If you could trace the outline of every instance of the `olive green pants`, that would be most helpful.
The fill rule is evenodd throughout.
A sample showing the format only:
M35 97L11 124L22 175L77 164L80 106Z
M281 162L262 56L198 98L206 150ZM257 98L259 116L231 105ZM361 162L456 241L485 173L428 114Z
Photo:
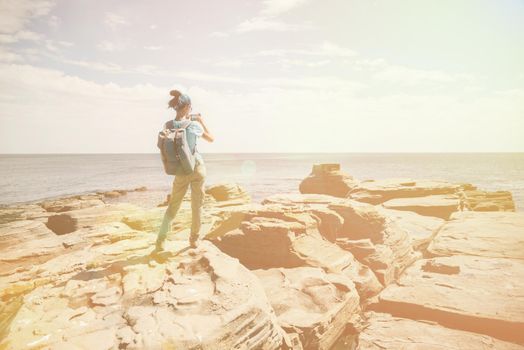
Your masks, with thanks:
M191 186L191 198L192 220L190 235L190 240L195 240L199 237L199 233L201 226L201 221L203 202L204 202L205 190L204 186L206 174L206 166L197 161L193 173L186 175L176 175L174 181L170 201L165 213L157 238L157 245L161 244L166 238L167 233L170 228L171 222L175 217L179 209L189 186Z

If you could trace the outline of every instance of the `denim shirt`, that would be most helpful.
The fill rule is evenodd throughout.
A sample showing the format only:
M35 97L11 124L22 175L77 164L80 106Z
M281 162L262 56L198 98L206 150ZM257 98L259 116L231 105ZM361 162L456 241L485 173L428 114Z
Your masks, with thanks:
M197 121L192 121L186 129L186 135L188 144L192 153L196 147L197 139L203 135L204 131L203 126ZM197 150L194 154L196 160L201 164L205 164L201 155ZM176 128L183 126L185 120L173 120L174 126Z

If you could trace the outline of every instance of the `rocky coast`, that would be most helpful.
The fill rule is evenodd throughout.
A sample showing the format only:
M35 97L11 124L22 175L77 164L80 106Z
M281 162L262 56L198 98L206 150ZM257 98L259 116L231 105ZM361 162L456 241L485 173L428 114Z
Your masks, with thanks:
M200 245L194 249L187 247L191 216L189 190L171 229L164 254L151 255L167 201L158 201L157 205L145 205L148 188L94 193L1 208L0 213L0 349L414 349L524 349L524 213L516 211L510 191L485 191L472 184L430 179L357 180L342 170L339 164L314 164L311 173L301 182L297 192L269 196L260 203L252 203L248 192L234 182L207 185Z

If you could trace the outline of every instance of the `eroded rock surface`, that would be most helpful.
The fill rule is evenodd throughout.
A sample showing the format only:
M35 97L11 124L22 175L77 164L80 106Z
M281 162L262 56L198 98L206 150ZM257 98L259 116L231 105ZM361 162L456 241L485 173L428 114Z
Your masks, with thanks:
M204 242L199 249L182 252L178 255L168 256L166 261L159 263L145 256L101 262L96 269L88 269L78 272L62 283L48 283L37 287L24 295L24 301L11 321L11 327L0 344L4 349L21 349L33 346L48 347L104 349L187 348L198 346L205 348L243 348L280 349L285 343L285 334L278 325L275 315L257 278L234 259L225 255L210 243ZM137 253L141 248L135 247Z
M424 349L431 350L442 350L455 349L468 350L489 349L512 350L522 349L523 347L519 345L499 340L488 336L470 332L447 328L442 326L435 322L420 320L416 320L392 316L386 313L379 313L370 311L364 314L367 320L365 329L359 334L357 350L403 349L408 350Z
M352 254L342 249L336 245L322 238L318 231L306 232L307 227L297 221L259 216L242 222L239 228L232 230L212 240L216 245L228 255L238 258L242 264L251 269L262 269L283 267L290 268L303 266L320 267L327 271L340 273L352 279L356 285L361 297L366 298L376 294L382 287L373 272L366 266L357 261Z
M329 349L345 329L348 323L360 313L359 296L352 281L344 275L324 272L321 268L303 267L294 268L276 268L253 271L261 281L270 302L277 315L279 323L289 334L298 334L303 349Z
M451 218L439 231L428 247L428 252L434 255L441 256L445 256L461 254L470 255L475 255L487 257L498 257L518 259L524 259L524 213L506 212L476 212L467 211L454 213Z
M401 227L374 206L369 204L348 200L343 204L331 204L327 207L341 215L344 220L343 226L337 236L337 244L350 252L363 264L371 268L384 286L394 281L404 269L417 259L421 258L421 254L413 250L411 238Z
M391 313L396 316L414 319L422 319L435 321L444 326L488 335L503 340L524 344L524 261L512 259L488 258L462 255L447 257L440 257L419 260L405 270L396 284L391 284L380 293L376 302L370 305L369 310Z
M513 349L524 348L524 282L524 224L522 213L513 213L511 193L478 191L473 185L429 180L402 180L358 181L341 172L338 164L319 164L301 185L312 193L286 193L269 196L259 204L251 203L245 191L236 184L218 184L207 187L201 236L207 239L195 250L187 249L191 219L190 196L186 196L166 242L167 253L150 255L165 208L154 208L165 193L149 193L148 189L118 190L0 208L0 349L40 348L87 349L197 348L210 349L338 349L342 348L375 349L417 348Z

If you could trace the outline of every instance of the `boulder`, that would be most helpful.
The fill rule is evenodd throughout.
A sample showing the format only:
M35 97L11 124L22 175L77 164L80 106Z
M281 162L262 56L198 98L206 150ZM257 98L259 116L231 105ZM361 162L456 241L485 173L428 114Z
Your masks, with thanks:
M522 349L522 346L512 343L499 340L485 335L459 330L444 327L435 322L431 322L423 320L414 320L398 317L385 313L380 313L369 311L364 314L366 321L366 327L358 336L358 345L355 350L408 349L446 350L451 349L471 350L486 349L515 350Z
M32 347L74 349L102 349L187 348L200 347L204 349L221 348L225 349L242 348L277 349L285 348L288 338L281 328L258 279L234 259L223 254L210 243L204 241L199 248L168 257L162 263L143 258L138 260L120 259L120 266L106 262L95 270L82 271L70 277L63 283L56 283L37 286L26 294L15 315L11 314L11 319L0 344L1 349L19 349Z
M466 255L472 255L488 257L496 257L520 259L524 259L524 213L518 212L479 212L466 211L454 213L451 218L438 232L427 248L429 253L435 256Z
M245 204L251 202L251 198L249 194L238 184L226 183L219 183L206 187L205 193L210 195L217 201L216 205L221 207L233 205L238 205Z
M411 211L424 216L430 216L440 218L447 220L453 212L458 211L460 206L460 198L456 195L445 194L447 195L433 195L421 197L399 198L389 200L381 204L386 208L396 210Z
M407 268L396 283L388 285L369 306L367 310L390 313L395 316L413 319L434 321L446 327L483 334L506 341L524 344L524 265L524 261L520 260L457 255L453 256L419 260Z
M325 194L337 197L347 197L348 193L355 187L357 183L352 176L342 172L340 169L340 164L314 164L311 173L303 180L301 182L299 186L299 191L304 194L310 193Z
M348 322L360 313L359 296L352 281L345 276L339 274L327 273L320 268L306 267L298 267L294 268L274 268L263 270L252 270L260 280L269 300L277 315L280 326L288 333L297 333L303 349L330 349L337 339L345 329Z

